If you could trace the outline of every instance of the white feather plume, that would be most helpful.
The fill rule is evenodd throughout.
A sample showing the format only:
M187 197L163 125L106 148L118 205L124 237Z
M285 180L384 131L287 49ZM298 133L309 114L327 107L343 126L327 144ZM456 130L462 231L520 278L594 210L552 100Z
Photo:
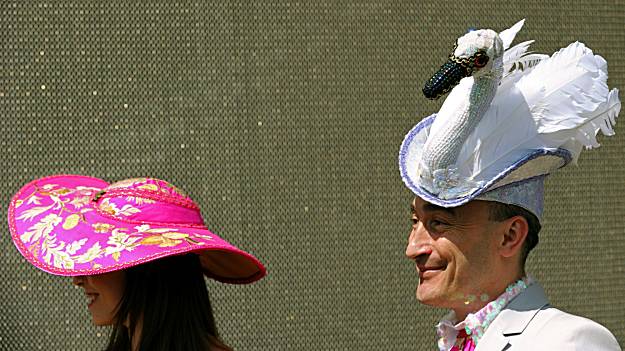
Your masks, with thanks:
M510 65L513 63L526 53L529 47L535 40L530 40L518 44L508 49L504 52L503 61L506 65ZM504 69L504 71L508 71L510 67L508 69Z
M514 163L533 150L565 148L577 159L583 147L590 148L599 146L595 135L601 130L604 135L612 135L615 122L621 106L617 89L608 92L607 81L607 66L604 59L596 55L582 43L575 42L551 56L536 54L524 56L531 42L524 42L512 48L504 62L512 70L503 79L491 104L475 130L466 140L455 163L461 173L476 181L491 179L501 172L503 167ZM460 90L469 89L464 85Z
M500 37L503 43L503 47L504 49L508 49L516 36L516 35L522 28L524 24L525 20L524 18L516 23L510 28L503 31L499 33L499 37Z

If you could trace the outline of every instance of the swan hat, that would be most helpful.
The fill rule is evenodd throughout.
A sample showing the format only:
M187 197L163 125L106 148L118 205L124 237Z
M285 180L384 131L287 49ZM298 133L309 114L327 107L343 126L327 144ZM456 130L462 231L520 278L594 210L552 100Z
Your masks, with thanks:
M93 275L120 270L168 256L192 253L198 254L205 275L222 282L239 284L255 282L267 274L265 268L257 258L227 242L207 229L197 204L180 189L165 181L152 178L137 178L124 180L111 184L101 179L77 175L59 175L37 179L23 186L13 197L8 210L8 219L13 241L21 254L33 265L49 273L65 276Z
M423 88L424 95L433 100L450 91L439 111L421 121L406 135L400 148L399 163L401 176L407 187L424 200L441 207L456 207L475 199L493 201L520 206L533 213L538 219L542 219L544 178L557 169L576 161L583 148L599 147L596 136L599 131L608 136L615 134L613 128L621 106L617 89L608 90L607 81L607 62L580 42L575 42L550 56L527 52L533 41L526 41L511 47L511 43L524 24L524 19L510 28L499 33L489 29L472 31L459 38L448 60Z

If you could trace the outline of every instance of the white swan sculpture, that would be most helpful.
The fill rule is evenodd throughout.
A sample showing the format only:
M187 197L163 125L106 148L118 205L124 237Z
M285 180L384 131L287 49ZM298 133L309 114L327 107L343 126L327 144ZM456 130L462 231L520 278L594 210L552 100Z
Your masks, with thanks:
M520 21L512 27L498 34L492 30L478 30L470 32L459 38L449 60L427 83L423 91L427 98L437 98L452 89L438 113L423 120L407 134L400 151L400 168L403 180L415 193L441 206L455 206L467 202L482 193L513 182L547 174L577 159L583 147L598 147L596 135L600 129L605 135L614 135L613 126L621 106L616 88L609 91L607 84L607 62L583 44L576 42L550 56L526 53L532 41L527 41L509 48L518 31L522 28L524 21Z

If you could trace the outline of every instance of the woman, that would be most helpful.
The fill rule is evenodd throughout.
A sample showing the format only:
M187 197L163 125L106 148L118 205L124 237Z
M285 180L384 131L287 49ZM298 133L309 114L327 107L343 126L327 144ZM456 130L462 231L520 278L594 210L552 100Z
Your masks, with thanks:
M38 179L26 185L14 196L9 209L9 223L14 243L22 255L35 266L49 273L73 277L73 283L83 288L94 325L113 325L107 350L141 351L148 350L228 350L218 337L203 275L222 282L239 284L255 282L266 274L264 266L253 256L233 246L209 231L204 224L199 208L191 199L174 186L164 181L150 178L130 179L111 184L96 178L73 175L64 175Z

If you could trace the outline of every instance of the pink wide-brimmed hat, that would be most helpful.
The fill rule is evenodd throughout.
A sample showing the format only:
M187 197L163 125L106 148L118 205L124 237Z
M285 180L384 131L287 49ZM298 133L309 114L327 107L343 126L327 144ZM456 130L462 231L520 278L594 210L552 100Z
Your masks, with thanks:
M13 241L22 255L35 266L49 273L66 276L91 275L120 270L168 256L193 252L199 255L202 266L206 275L221 282L244 284L261 279L266 273L265 267L256 257L235 247L208 230L204 223L198 206L179 189L165 181L151 178L129 179L110 184L101 179L77 175L59 175L38 179L26 185L13 197L8 210L8 219Z

